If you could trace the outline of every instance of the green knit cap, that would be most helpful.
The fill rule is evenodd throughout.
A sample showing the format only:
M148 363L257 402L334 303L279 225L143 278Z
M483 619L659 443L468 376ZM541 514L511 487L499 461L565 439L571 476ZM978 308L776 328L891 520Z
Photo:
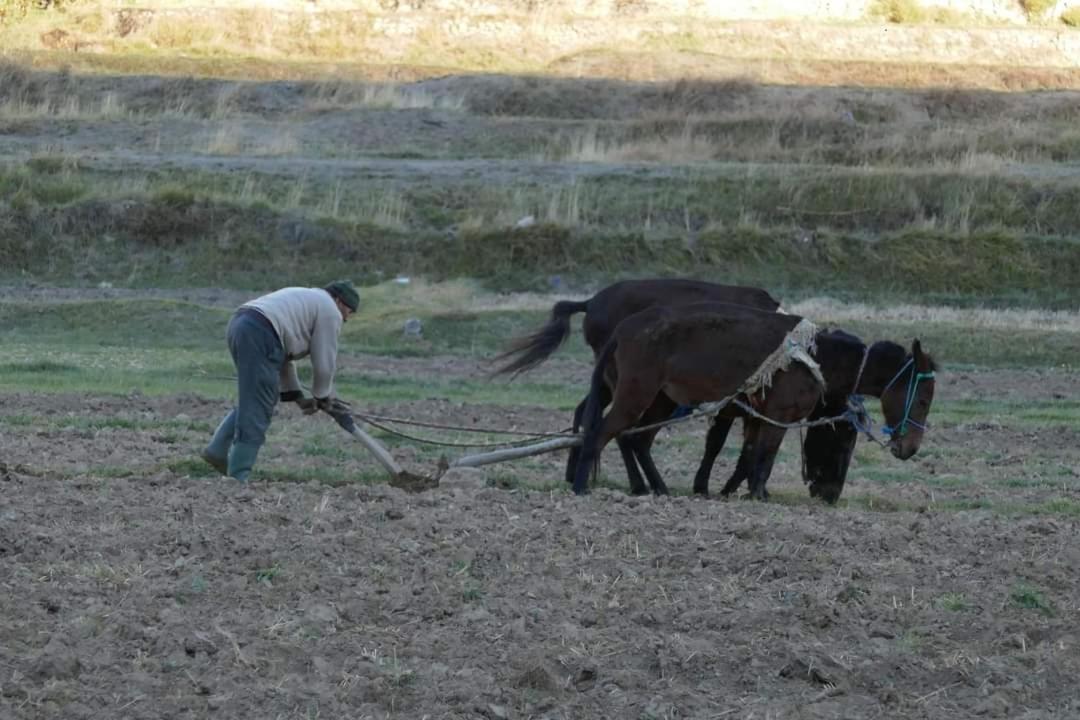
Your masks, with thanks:
M356 312L359 305L359 293L351 283L347 281L335 281L326 286L325 289L331 296L339 300L348 307L351 311Z

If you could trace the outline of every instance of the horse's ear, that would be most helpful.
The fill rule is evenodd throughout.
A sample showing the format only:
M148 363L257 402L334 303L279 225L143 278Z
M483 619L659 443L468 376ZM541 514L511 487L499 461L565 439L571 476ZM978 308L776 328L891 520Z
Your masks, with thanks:
M912 356L915 362L915 366L921 372L926 372L933 369L933 361L928 355L923 352L920 340L916 338L912 344Z

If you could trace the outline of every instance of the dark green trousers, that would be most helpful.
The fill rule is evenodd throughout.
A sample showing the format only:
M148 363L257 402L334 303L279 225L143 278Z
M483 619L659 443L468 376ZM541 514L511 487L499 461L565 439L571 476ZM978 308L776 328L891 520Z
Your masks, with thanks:
M242 481L247 480L271 422L274 407L279 397L280 373L285 361L284 349L271 324L254 310L241 310L231 319L227 332L227 343L236 368L238 396L237 405L220 423L210 443L204 451L203 457L218 469L225 467L228 475Z

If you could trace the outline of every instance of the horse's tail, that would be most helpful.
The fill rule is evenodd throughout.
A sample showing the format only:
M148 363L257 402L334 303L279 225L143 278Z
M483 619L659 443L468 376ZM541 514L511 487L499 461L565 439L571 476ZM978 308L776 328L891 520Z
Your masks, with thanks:
M525 372L540 364L556 351L569 335L570 329L570 315L587 310L589 300L584 301L560 301L553 306L550 319L545 325L535 332L512 341L509 347L492 361L497 362L512 359L509 363L493 372L494 375Z
M587 490L588 477L598 471L599 463L598 441L603 421L604 402L600 398L606 382L606 371L617 348L617 340L613 337L605 346L597 358L591 380L590 390L585 403L585 408L582 417L583 440L578 463L578 470L575 476L574 491L579 494Z

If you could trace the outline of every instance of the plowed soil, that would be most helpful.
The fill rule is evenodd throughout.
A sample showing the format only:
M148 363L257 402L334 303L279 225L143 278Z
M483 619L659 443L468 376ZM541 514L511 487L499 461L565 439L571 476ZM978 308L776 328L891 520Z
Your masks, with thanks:
M1000 421L936 425L917 458L905 463L861 449L839 507L808 503L798 477L797 437L789 437L769 484L779 503L635 497L603 487L586 498L533 489L562 477L562 453L446 479L433 491L410 494L381 482L354 482L373 462L326 420L323 442L337 452L326 457L298 452L312 421L283 409L275 421L257 481L248 486L194 471L196 452L228 404L196 397L101 397L19 394L0 397L0 715L6 718L967 718L1063 718L1080 716L1077 522L1075 514L1031 511L1077 499L1077 431L1065 428L1034 430ZM367 408L387 414L557 429L568 421L561 412L442 402ZM937 402L989 393L1075 394L1071 387L1033 372L975 372L941 378ZM689 427L660 436L661 467L675 488L689 485L704 428ZM341 484L281 481L280 467L328 467ZM399 374L430 372L429 361L370 359ZM394 453L414 470L429 472L431 459L399 443ZM870 476L877 467L907 471L910 481L883 484ZM616 452L606 454L608 476L622 482ZM440 372L471 374L467 366L443 361ZM733 465L727 455L712 483Z

